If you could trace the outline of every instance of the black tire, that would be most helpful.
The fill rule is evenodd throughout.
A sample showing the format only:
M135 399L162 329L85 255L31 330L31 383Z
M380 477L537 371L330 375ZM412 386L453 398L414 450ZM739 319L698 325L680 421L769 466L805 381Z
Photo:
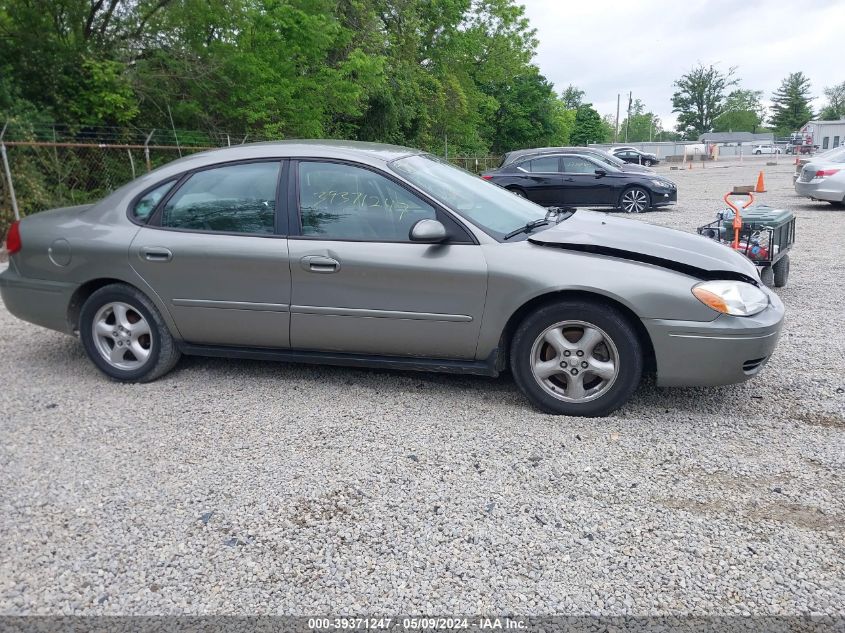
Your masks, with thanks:
M830 205L831 205L835 208L845 208L845 200L837 202L838 201L828 201Z
M544 306L527 316L517 329L510 346L510 367L517 385L535 407L549 414L594 417L607 415L623 405L639 385L643 369L644 358L643 345L633 325L625 315L616 308L597 302L579 299L571 299L557 302ZM535 344L550 327L565 321L578 321L599 329L611 340L616 352L617 373L614 380L610 381L605 391L592 399L577 402L564 400L565 393L561 392L560 397L552 396L532 371ZM583 370L584 374L580 380L585 385L590 372ZM570 379L561 372L560 379L566 378L566 385Z
M775 283L775 278L774 271L772 266L767 266L762 269L760 274L762 283L769 287L773 287Z
M758 150L754 152L756 155L760 155L763 153L759 150Z
M651 160L647 159L643 162L643 165L647 167L651 167L653 164L653 162Z
M788 280L790 265L789 255L787 253L775 263L772 268L773 270L773 285L778 288L786 286Z
M620 195L617 208L623 212L632 213L641 213L651 208L652 204L651 194L644 187L634 186L624 190ZM644 207L638 210L630 210L626 209L626 199L629 194L640 196L644 196Z
M156 307L142 292L128 285L116 283L105 286L96 291L86 300L81 309L78 327L83 346L91 361L105 374L115 380L126 382L147 382L155 380L170 371L177 363L181 354L167 326ZM149 338L144 340L148 348L149 357L138 366L130 369L123 369L113 366L101 353L93 331L95 318L104 307L115 303L126 304L135 314L135 318L142 317L149 326ZM131 351L127 348L126 352L132 359Z
M508 191L518 196L518 197L527 198L525 191L520 188L516 187L507 187Z

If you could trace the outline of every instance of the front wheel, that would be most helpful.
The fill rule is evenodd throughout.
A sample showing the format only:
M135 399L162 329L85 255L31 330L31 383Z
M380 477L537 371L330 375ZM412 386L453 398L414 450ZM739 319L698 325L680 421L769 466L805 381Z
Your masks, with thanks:
M122 284L110 284L94 292L84 303L80 313L79 326L80 337L86 352L91 360L103 373L116 380L127 382L149 382L169 372L180 358L180 353L167 327L157 309L145 295L133 287Z
M653 164L653 162L652 161L647 159L643 163L643 165L647 167L651 167Z
M645 189L638 187L633 187L624 191L620 199L619 207L627 213L640 213L648 209L651 204L650 195Z
M524 320L512 341L510 359L511 369L517 384L534 406L547 413L590 417L607 415L624 404L639 384L643 368L643 349L637 333L626 317L615 308L585 300L565 300L542 307Z

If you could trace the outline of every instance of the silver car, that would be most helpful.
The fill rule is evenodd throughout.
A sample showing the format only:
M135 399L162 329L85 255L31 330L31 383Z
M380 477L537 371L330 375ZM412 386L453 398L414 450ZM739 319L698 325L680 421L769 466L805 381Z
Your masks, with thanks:
M149 381L164 375L186 354L496 375L508 369L532 404L549 413L593 416L607 414L623 404L637 387L644 371L655 372L658 385L719 385L744 381L760 372L776 345L784 313L782 302L762 284L751 261L710 239L585 210L545 209L425 153L401 147L361 143L300 141L249 145L198 154L175 161L124 186L96 204L37 213L14 225L7 239L11 265L0 276L0 290L7 308L21 319L79 337L90 359L105 374L120 381Z
M800 173L794 184L795 190L798 195L816 200L827 201L837 206L845 206L845 148L839 148L813 158L802 166Z

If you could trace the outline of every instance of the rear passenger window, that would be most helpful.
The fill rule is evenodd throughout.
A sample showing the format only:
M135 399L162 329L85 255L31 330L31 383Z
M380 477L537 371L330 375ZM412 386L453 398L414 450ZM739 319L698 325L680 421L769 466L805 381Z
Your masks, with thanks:
M192 175L166 203L161 218L161 227L228 233L273 234L275 230L275 204L280 166L279 161L231 165L204 170Z
M175 183L175 180L165 183L154 189L146 193L135 205L132 212L134 218L142 222L148 220L154 209Z
M548 173L555 173L560 171L559 166L559 161L558 157L545 157L532 160L529 163L529 172Z

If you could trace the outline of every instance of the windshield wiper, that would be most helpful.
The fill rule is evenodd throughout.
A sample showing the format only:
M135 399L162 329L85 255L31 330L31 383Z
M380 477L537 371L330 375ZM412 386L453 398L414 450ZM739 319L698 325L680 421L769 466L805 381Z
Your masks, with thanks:
M568 218L574 213L575 209L570 207L549 207L547 212L544 218L535 220L527 223L523 226L505 235L503 239L507 240L517 235L524 233L529 233L536 228L549 224L550 220L554 219L556 224Z

